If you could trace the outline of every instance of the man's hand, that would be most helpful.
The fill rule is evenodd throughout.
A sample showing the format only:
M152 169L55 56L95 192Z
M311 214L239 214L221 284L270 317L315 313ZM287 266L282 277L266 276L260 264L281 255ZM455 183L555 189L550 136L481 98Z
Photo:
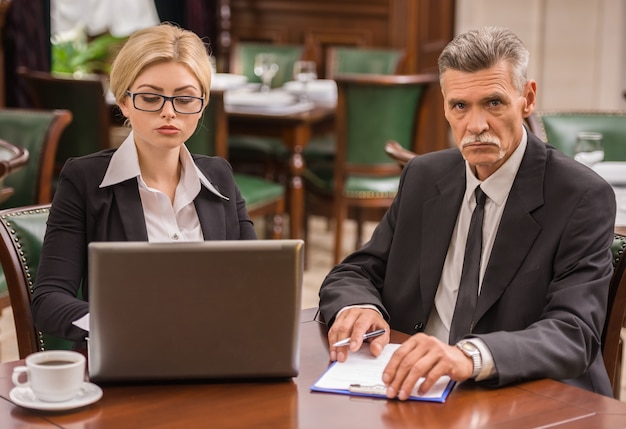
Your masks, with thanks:
M406 400L409 396L420 377L425 378L418 391L420 395L425 394L441 376L448 375L453 381L464 381L471 377L473 370L473 361L455 346L451 346L440 341L434 337L419 333L411 337L400 346L393 355L383 373L383 381L387 386L387 397L392 398L397 397L402 400Z
M328 338L330 346L330 360L342 362L346 360L349 351L355 351L359 350L363 342L363 335L368 332L379 329L387 329L384 334L371 340L370 345L370 352L375 356L379 356L384 347L389 341L390 336L389 331L389 325L380 314L375 310L355 307L343 311L338 315L328 333ZM333 344L345 338L351 338L349 346L333 347Z

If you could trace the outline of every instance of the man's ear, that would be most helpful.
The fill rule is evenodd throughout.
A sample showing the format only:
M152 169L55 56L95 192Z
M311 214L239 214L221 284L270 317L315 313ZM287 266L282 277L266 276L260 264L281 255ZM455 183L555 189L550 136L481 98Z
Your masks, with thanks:
M535 108L536 104L536 82L533 80L529 80L525 86L523 95L524 99L524 104L523 113L524 117L530 116L533 112Z

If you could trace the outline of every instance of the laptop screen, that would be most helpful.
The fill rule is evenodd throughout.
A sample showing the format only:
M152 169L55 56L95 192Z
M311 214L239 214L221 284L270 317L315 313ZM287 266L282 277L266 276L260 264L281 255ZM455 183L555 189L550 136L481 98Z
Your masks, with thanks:
M90 243L89 248L89 294L90 316L89 349L89 374L92 381L111 381L294 377L298 372L299 320L304 254L303 240L252 240L248 241L213 241L177 243L119 242Z

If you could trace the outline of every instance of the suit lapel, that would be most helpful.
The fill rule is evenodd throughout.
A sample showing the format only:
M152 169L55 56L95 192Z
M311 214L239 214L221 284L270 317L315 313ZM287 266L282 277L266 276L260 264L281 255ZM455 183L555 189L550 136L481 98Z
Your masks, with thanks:
M202 185L200 194L194 201L194 202L201 226L204 238L204 240L222 240L226 239L225 232L227 228L225 227L226 223L223 205L219 197L212 193Z
M421 231L423 239L421 243L421 250L422 260L420 267L421 301L426 314L428 314L433 305L435 295L454 228L465 189L465 163L461 160L458 167L437 183L440 194L424 203L424 218Z
M532 212L543 204L543 185L546 160L546 153L545 144L528 132L528 146L507 200L505 208L484 277L474 319L478 321L499 298L511 282L522 264L540 232L541 227L532 216Z
M136 179L132 179L113 186L113 190L118 207L120 219L126 236L128 241L148 241L147 232L143 210L137 184Z

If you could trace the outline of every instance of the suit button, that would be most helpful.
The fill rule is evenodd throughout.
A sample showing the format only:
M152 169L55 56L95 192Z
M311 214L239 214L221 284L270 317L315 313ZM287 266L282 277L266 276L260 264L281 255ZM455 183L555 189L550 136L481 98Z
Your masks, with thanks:
M424 328L424 324L423 322L419 322L414 326L414 330L417 331L422 331Z

